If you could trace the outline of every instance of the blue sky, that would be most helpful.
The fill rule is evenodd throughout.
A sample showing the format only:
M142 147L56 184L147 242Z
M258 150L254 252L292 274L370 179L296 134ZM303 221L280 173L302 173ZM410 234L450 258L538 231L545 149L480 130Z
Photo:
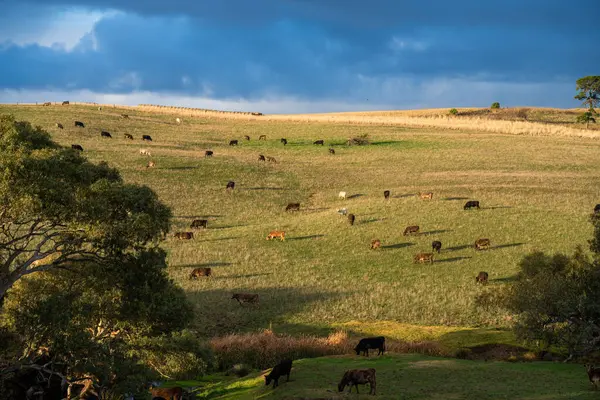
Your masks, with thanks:
M353 110L486 106L497 100L504 106L576 107L575 80L583 76L600 74L599 29L600 0L505 0L501 1L391 0L0 0L0 102L58 101L63 99L130 104L146 103L271 112L319 112Z

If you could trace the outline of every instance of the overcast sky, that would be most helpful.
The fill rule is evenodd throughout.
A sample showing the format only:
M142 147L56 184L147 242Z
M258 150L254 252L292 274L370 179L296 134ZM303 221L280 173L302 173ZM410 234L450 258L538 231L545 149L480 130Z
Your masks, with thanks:
M486 106L497 100L504 106L576 107L580 104L574 99L576 78L588 75L600 75L600 0L511 0L493 1L471 0L193 0L0 0L0 102L16 102L73 100L131 104L146 103L267 112L321 112L351 110Z

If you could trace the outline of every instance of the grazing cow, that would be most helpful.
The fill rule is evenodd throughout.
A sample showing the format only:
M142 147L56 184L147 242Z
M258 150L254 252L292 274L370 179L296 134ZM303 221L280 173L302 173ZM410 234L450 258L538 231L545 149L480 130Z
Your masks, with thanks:
M183 400L183 395L184 391L181 387L163 388L155 388L151 386L150 391L153 399L158 398L162 398L166 400Z
M419 195L420 199L424 199L431 200L433 197L433 192L429 192L425 193L419 193Z
M478 250L489 249L490 245L491 244L489 239L485 238L480 238L482 239L477 239L474 245L475 249Z
M347 210L346 208L342 208L337 210L338 214L343 215L347 215Z
M143 135L142 138L142 140L147 141L152 141L152 139L150 135Z
M101 137L113 138L112 137L112 136L109 132L105 131L101 131Z
M407 227L406 227L404 232L403 235L405 236L409 234L415 234L419 232L419 226L409 226Z
M238 140L230 140L229 145L232 146L237 146L238 144Z
M274 157L268 156L267 155L266 160L269 162L277 163L277 161Z
M471 209L471 208L475 208L480 209L480 205L479 201L474 201L470 200L472 201L467 201L464 206L464 210Z
M260 135L259 138L259 140L266 140L266 135Z
M333 148L329 148L329 153L333 155L335 155L335 150Z
M80 151L83 151L83 149L81 145L77 144L72 144L71 147L72 149Z
M385 190L384 193L384 199L387 200L390 198L390 192L389 190Z
M102 109L102 108L100 105L97 109L99 110L97 111L101 111Z
M140 149L139 151L140 155L142 155L151 156L151 152L147 149Z
M212 275L212 269L208 267L204 267L202 268L195 268L191 273L189 277L189 279L196 279L200 277L211 277Z
M274 239L278 237L282 240L280 241L285 241L285 232L283 231L271 231L267 237L266 236L266 240L269 240Z
M379 337L375 337L365 338L361 339L354 349L356 355L360 355L361 352L368 357L369 355L369 349L378 349L378 355L383 355L385 351L385 337L381 336Z
M597 204L594 208L594 214L596 214L596 213L600 212L600 204Z
M228 181L227 185L226 186L226 190L234 190L235 184L235 182L233 181Z
M285 211L299 211L300 209L300 203L289 203L286 207Z
M350 386L350 393L352 390L352 386L356 387L357 394L359 393L358 388L358 384L364 385L369 383L370 387L369 394L376 395L376 370L372 368L369 369L361 370L357 369L351 370L347 370L344 374L341 381L338 385L338 391L341 392L345 389L346 386Z
M176 232L175 234L174 232L174 237L181 240L189 240L193 239L193 232Z
M586 369L587 374L591 384L595 386L594 387L597 391L600 381L600 369L595 368L593 365L589 364L583 364Z
M431 265L434 261L433 256L433 253L419 253L414 256L414 263L422 263L429 262Z
M134 139L132 135L130 134L125 133L124 136L125 139L133 140Z
M71 103L68 101L64 101L63 100L62 105L68 105Z
M338 198L341 199L346 199L346 192L344 191L340 191L338 195Z
M244 136L245 140L250 141L250 136L246 135Z
M190 228L194 229L203 228L207 228L207 224L208 220L204 219L197 219L193 220L190 226Z
M275 366L269 374L265 376L265 386L269 386L272 380L273 382L273 388L278 387L278 381L280 377L286 375L287 377L287 381L289 381L292 365L292 359L285 359Z
M281 138L280 141L283 145L287 145L287 140L285 138Z
M214 153L214 152L210 150L206 150L205 153L205 157L212 157Z
M442 244L441 241L433 241L432 244L432 249L435 253L436 250L438 253L438 255L441 251Z
M231 299L236 299L240 305L243 303L258 303L259 301L259 295L257 294L237 293L236 293L232 295Z
M75 127L79 127L84 128L85 126L83 122L78 121L74 121L74 125Z
M155 165L155 161L149 161L146 167L147 168L154 168L156 164Z
M175 121L177 124L181 124L182 121L179 117L175 119Z
M349 223L351 226L354 225L355 219L355 215L353 214L348 214L347 218Z
M55 126L60 129L64 129L64 126L60 123L56 123Z
M374 250L380 248L381 246L381 241L378 239L373 239L371 243L370 249Z
M121 114L121 117L124 119L128 119L129 117L129 115L127 114Z
M265 159L265 156L263 155L259 155L258 160L259 161L263 161L264 163Z
M317 145L324 145L324 140L317 140L312 144Z
M51 106L51 102L46 102L42 104L44 105L42 106Z
M485 285L488 283L488 278L489 276L487 272L483 271L482 271L480 272L479 272L475 279L475 282L478 283Z

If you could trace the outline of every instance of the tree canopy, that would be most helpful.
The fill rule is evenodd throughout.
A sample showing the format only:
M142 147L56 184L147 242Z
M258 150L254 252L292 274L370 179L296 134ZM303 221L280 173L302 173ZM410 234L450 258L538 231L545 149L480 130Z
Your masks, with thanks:
M117 170L109 167L106 163L92 164L74 150L64 148L53 142L48 134L38 127L34 128L27 122L18 122L11 116L0 116L0 243L0 298L23 276L69 264L71 268L77 268L76 264L88 261L99 262L118 258L127 251L143 249L156 244L169 230L171 212L148 187L124 183Z
M575 98L583 102L583 105L588 107L591 111L595 108L600 100L600 76L589 76L578 79L576 82L576 89L578 92Z

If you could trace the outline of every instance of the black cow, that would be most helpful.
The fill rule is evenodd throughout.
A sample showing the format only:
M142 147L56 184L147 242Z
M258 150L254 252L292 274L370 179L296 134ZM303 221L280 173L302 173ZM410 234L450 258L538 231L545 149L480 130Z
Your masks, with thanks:
M324 145L324 140L318 140L313 143L315 145Z
M238 140L231 140L229 143L230 146L237 146L238 144Z
M489 276L487 272L483 271L482 271L478 273L478 274L475 278L475 282L478 283L485 285L488 283L488 278Z
M357 355L360 355L361 352L368 357L369 353L369 349L378 349L378 355L383 355L385 351L385 337L379 336L381 337L377 337L365 338L361 339L357 345L354 349Z
M355 215L353 214L348 214L347 219L348 217L348 221L351 226L354 224L355 220Z
M594 212L595 214L599 212L600 212L600 204L597 204L594 208Z
M133 136L130 134L125 133L124 136L125 139L133 140Z
M390 195L390 191L389 190L385 190L384 193L384 199L387 199L385 200L389 199Z
M205 157L212 157L214 153L214 152L210 150L206 150L205 153Z
M226 190L233 190L235 186L235 182L233 181L229 181L226 186Z
M204 219L196 219L192 221L190 228L194 229L201 228L207 228L207 224L208 220Z
M79 127L84 128L85 126L83 122L78 121L74 121L74 125L75 127Z
M441 241L433 241L432 244L432 249L433 251L437 251L439 254L441 251L442 244Z
M81 145L77 144L72 144L71 147L72 149L80 151L83 151L83 149Z
M142 138L142 140L147 141L152 141L152 139L150 135L143 135Z
M64 101L63 100L62 105L69 105L70 104L69 101Z
M329 153L333 155L335 155L335 150L333 148L329 148Z
M287 144L287 140L285 138L281 138L280 141L283 145L286 145Z
M265 386L269 386L272 380L274 382L273 387L274 388L278 386L278 381L281 376L287 375L287 381L289 381L292 365L292 359L285 359L275 366L269 374L265 376Z
M471 208L475 208L480 209L480 205L479 201L467 201L464 206L464 210L470 209Z
M265 156L263 155L259 155L258 160L259 161L263 161L264 163L265 159Z
M101 131L101 137L113 138L112 137L112 136L109 132L105 131Z
M286 207L285 211L299 211L300 209L300 203L289 203Z

